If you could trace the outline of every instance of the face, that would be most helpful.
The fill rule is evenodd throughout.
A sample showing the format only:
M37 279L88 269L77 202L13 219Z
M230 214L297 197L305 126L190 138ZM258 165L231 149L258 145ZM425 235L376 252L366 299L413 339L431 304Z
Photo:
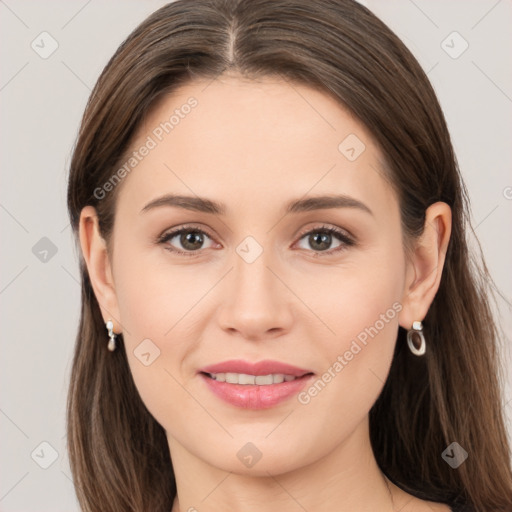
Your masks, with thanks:
M172 453L185 452L215 467L238 473L275 474L312 464L348 440L366 424L369 411L381 391L392 360L406 278L406 269L397 197L383 177L382 156L366 129L334 100L311 88L268 78L256 82L225 75L215 81L190 83L160 101L142 124L129 152L138 151L120 186L112 242L111 269L116 301L110 306L118 317L133 378L146 407L167 432ZM180 201L157 200L170 195L191 197ZM252 469L250 459L262 455Z

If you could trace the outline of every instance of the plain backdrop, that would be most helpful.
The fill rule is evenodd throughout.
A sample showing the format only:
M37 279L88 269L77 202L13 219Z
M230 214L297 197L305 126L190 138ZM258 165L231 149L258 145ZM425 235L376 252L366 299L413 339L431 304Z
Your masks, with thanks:
M1 336L0 385L0 512L70 512L79 510L73 488L65 445L65 403L72 353L78 321L80 292L77 255L74 248L65 205L68 163L88 95L106 62L130 31L150 13L166 3L158 0L54 1L0 0L1 41L0 46L1 163L0 216L2 247L0 273ZM481 242L490 271L505 297L512 297L512 174L512 74L510 65L512 36L512 2L505 0L369 0L364 3L386 22L415 54L434 85L448 121L460 166L471 197L473 225ZM504 300L498 300L503 328L508 335L501 350L505 371L504 406L510 431L512 412L512 360L510 348L512 313Z

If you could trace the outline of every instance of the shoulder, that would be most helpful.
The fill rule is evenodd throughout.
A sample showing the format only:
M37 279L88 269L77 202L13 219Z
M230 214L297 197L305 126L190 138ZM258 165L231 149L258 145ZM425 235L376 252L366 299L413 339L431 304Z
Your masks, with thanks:
M444 503L437 502L421 499L406 493L404 493L395 503L401 512L466 512L465 510L459 509L454 509L450 506Z
M451 506L445 503L433 501L426 499L422 499L409 493L392 483L391 484L393 501L394 501L395 508L401 512L474 512L473 508L460 505L453 505Z
M451 509L452 512L474 512L474 510L472 507L464 505L455 505L457 506L453 506Z
M424 501L425 507L425 511L432 512L453 512L453 509L449 505L441 503L428 501Z
M411 507L410 512L474 512L474 510L470 507L462 505L455 505L451 506L444 503L435 502L417 499L410 503ZM406 510L409 512L409 508L404 508L404 512Z

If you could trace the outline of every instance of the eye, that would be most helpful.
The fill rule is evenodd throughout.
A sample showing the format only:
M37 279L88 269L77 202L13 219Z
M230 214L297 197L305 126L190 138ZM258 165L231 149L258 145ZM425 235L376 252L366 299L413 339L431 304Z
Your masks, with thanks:
M205 239L211 239L209 235L204 231L195 227L180 227L180 228L163 234L157 241L158 243L165 244L167 249L178 254L189 256L195 256L195 253L204 248ZM179 244L180 247L173 246L172 239L176 239L175 243Z
M166 232L157 239L157 243L164 244L166 249L174 253L186 256L195 256L203 249L213 247L204 247L205 240L213 240L204 230L191 226L182 226L180 228ZM327 226L320 227L301 234L299 241L305 240L310 245L311 249L300 247L301 249L313 250L316 256L327 256L345 249L348 247L355 245L355 241L345 232L338 228ZM332 243L337 240L338 244L334 249L330 248ZM177 248L175 244L179 244Z
M348 247L355 245L355 241L345 232L337 228L327 226L323 226L309 231L302 235L299 241L305 240L316 254L314 256L322 256L331 255L347 248ZM334 249L329 249L332 244L337 239L339 243Z

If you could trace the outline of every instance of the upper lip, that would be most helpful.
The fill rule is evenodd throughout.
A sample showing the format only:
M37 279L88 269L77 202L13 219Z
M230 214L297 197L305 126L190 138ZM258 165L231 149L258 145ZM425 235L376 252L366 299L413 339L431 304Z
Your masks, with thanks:
M308 370L277 361L265 360L253 363L242 360L229 360L204 367L199 370L200 372L213 374L222 373L234 373L258 376L273 374L280 374L289 375L297 377L301 377L312 372Z

